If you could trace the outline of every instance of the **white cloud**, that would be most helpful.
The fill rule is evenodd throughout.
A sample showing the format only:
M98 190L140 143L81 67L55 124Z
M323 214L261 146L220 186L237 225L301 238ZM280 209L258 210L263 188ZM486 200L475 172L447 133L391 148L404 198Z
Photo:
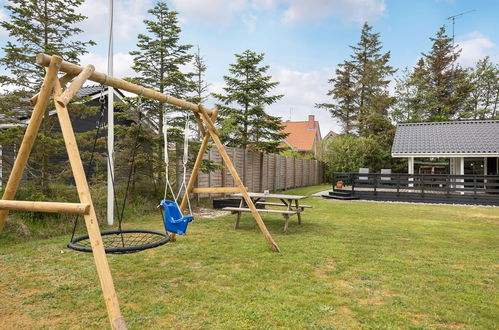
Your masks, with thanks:
M242 11L247 8L247 0L234 0L230 1L220 0L203 1L195 0L172 0L176 10L180 12L182 15L186 15L216 24L227 25L231 22L233 15Z
M135 39L138 33L143 31L144 26L143 21L147 14L147 10L153 7L152 0L123 0L114 2L114 38L118 40L131 40ZM109 10L108 3L101 0L85 0L80 8L80 12L88 18L81 23L81 27L85 32L88 38L107 40L109 20Z
M275 8L281 0L252 0L251 3L252 7L258 10L270 10L275 9Z
M280 83L274 93L281 94L285 96L274 105L270 106L269 111L272 115L281 116L283 120L302 121L306 121L309 115L315 115L316 119L320 122L321 132L323 136L331 130L338 132L340 131L339 125L332 119L328 111L315 108L315 104L329 102L327 94L329 86L327 82L331 77L333 69L324 69L319 71L303 72L293 70L283 67L273 66L272 75L274 80Z
M283 21L287 23L302 22L317 19L324 19L332 15L345 21L362 23L366 21L376 20L385 13L386 8L384 0L288 0L289 6L284 14Z
M457 43L462 50L458 61L462 66L466 67L473 66L478 60L483 58L489 56L493 59L499 56L499 50L497 46L487 37L477 32L473 32L461 38Z
M261 11L274 10L281 7L284 9L282 20L285 23L297 23L320 19L324 19L330 17L336 17L344 21L351 22L361 22L375 20L382 16L386 10L386 6L384 0L235 0L231 1L217 0L208 1L190 0L172 0L177 10L184 15L191 16L197 19L213 24L228 25L232 20L234 15L240 14L254 10Z
M113 57L113 69L114 73L113 76L118 78L131 77L135 76L136 74L131 67L133 64L133 58L131 55L124 53L116 53ZM83 67L89 64L93 64L98 72L107 73L107 60L106 56L100 54L92 53L88 53L80 57L80 62Z
M256 27L257 18L255 15L249 14L242 19L242 20L245 25L246 25L247 29L250 34L254 32Z

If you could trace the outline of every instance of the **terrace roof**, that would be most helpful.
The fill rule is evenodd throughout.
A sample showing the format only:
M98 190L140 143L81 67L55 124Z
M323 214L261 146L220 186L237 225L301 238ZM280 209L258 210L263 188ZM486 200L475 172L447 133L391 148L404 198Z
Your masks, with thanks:
M477 157L494 156L499 157L499 120L471 120L469 121L439 122L417 123L405 123L397 125L395 137L392 148L392 157Z

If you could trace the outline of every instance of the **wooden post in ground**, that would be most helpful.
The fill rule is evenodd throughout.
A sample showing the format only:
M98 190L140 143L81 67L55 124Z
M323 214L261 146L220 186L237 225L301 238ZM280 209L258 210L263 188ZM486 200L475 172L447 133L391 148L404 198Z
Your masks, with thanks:
M200 118L197 113L196 119L198 123L200 130L204 136L195 162L187 185L186 194L184 194L180 207L181 212L184 212L187 206L187 200L188 196L192 191L201 166L204 154L208 146L210 135L206 131L203 126ZM217 111L214 111L211 117L214 122L218 113Z
M124 319L121 314L117 297L115 292L114 285L103 243L88 184L81 159L68 112L65 103L69 101L65 99L63 103L55 102L56 109L69 158L79 197L81 203L86 203L90 205L90 210L84 217L91 245L95 263L102 289L110 322L113 329L127 329ZM57 79L54 91L54 99L60 99L62 92L60 83ZM74 84L81 84L87 79L84 78L85 70L82 75L77 78Z
M234 166L233 165L224 147L219 138L218 133L213 123L204 109L201 105L198 105L201 115L205 122L207 126L208 131L216 145L218 149L220 154L229 170L235 182L236 186L238 186L243 197L257 223L257 224L271 248L275 251L280 252L280 250L277 244L273 239L249 195Z
M52 56L39 95L38 100L35 106L21 145L15 161L8 181L2 197L3 200L13 200L17 191L21 179L31 151L37 136L41 122L48 104L55 82L57 79L57 74L62 62L62 58L56 56ZM0 210L0 233L3 230L8 212L8 210Z

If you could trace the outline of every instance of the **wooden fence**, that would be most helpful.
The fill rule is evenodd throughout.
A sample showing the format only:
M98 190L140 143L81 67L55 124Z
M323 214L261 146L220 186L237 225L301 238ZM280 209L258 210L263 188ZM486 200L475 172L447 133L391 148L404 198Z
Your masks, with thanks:
M459 175L437 174L413 174L395 173L387 174L371 173L367 174L361 173L333 173L333 189L338 181L342 181L346 187L342 190L350 192L354 196L367 200L398 201L439 203L449 203L490 205L499 205L499 175Z
M326 182L324 174L324 165L321 161L255 152L250 152L246 150L238 148L226 147L227 152L246 187L253 192L262 192L266 190L274 191L319 184ZM200 172L197 181L197 187L213 187L234 186L234 182L229 172L223 167L209 173L204 173ZM0 154L0 187L6 184L15 156L15 150L3 148L3 155ZM213 148L205 153L204 158L210 160L219 165L222 165L222 159L217 149ZM116 173L115 176L118 181L125 180L128 173L128 168L122 173ZM182 176L181 165L177 164L177 173ZM201 197L208 197L213 195L204 194L200 194ZM181 154L176 156L180 163L182 156ZM187 181L189 179L190 173L188 173ZM181 179L177 176L177 180Z
M226 147L227 152L240 176L248 190L252 192L262 192L265 190L273 191L320 184L325 183L324 164L317 160L306 159L256 152L252 152L238 148ZM197 187L215 187L234 186L233 180L229 172L224 167L209 173L204 173L200 172L197 181ZM222 160L220 155L216 149L211 149L205 153L204 159L210 160L219 165L222 165ZM201 197L214 196L214 194L200 194Z

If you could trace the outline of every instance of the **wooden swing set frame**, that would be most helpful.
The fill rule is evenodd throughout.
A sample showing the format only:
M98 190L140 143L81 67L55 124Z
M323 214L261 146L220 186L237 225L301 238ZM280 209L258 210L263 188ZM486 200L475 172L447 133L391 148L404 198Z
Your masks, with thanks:
M208 110L200 104L194 104L102 73L96 72L93 65L83 67L64 61L59 56L40 53L36 57L36 63L46 68L45 78L39 93L31 99L34 109L0 203L0 234L4 227L7 215L9 210L83 214L91 245L98 275L101 285L111 327L115 329L128 329L121 313L101 235L87 180L82 163L67 107L69 103L83 85L88 80L130 92L145 97L180 107L193 112L203 139L180 208L183 212L187 208L187 197L192 193L241 193L263 235L272 249L279 252L279 248L273 239L255 206L220 140L215 124L218 110ZM20 201L14 200L17 190L51 96L53 96L55 106L79 197L81 203L71 203ZM213 140L233 178L236 187L193 188L210 139ZM63 90L66 84L72 80L70 86ZM58 78L59 71L66 74Z

